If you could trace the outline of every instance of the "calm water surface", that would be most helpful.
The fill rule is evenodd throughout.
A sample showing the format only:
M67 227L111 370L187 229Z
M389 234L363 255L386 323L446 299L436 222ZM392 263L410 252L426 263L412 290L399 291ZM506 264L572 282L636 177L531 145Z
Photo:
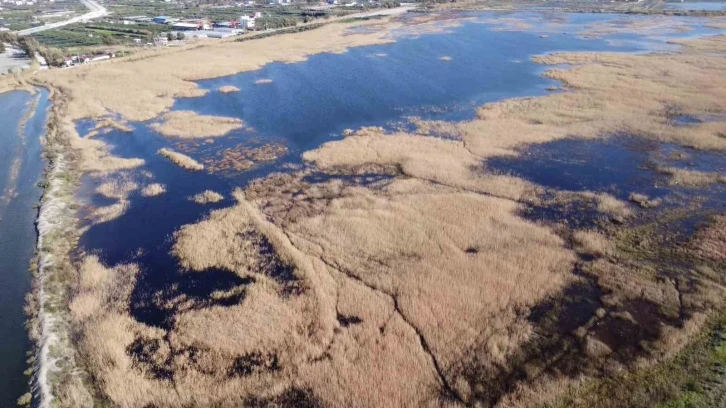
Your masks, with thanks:
M25 354L30 345L24 328L25 316L23 312L24 298L30 287L31 276L28 269L35 248L36 234L34 223L37 216L36 204L40 201L41 190L37 185L43 169L40 140L43 135L48 106L47 91L43 90L34 96L26 92L12 92L0 94L0 191L3 195L0 199L0 332L2 336L0 347L0 407L14 407L16 399L27 391L29 381L22 373L27 368ZM32 102L38 100L37 107L32 112ZM21 125L26 117L26 124Z

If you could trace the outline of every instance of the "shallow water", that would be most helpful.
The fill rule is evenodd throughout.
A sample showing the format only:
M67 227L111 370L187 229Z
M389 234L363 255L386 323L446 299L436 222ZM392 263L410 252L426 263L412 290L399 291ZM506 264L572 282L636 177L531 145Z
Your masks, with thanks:
M726 154L722 153L695 150L675 145L626 136L620 136L602 140L566 139L531 146L523 149L518 157L498 157L486 161L485 166L492 171L515 175L550 189L577 192L591 191L607 193L626 202L632 193L645 194L650 198L663 200L660 208L679 207L697 202L699 211L692 211L693 218L672 227L683 228L686 234L711 212L721 210L726 202L726 186L718 183L700 187L681 187L667 184L669 176L658 171L659 168L673 167L699 171L726 173ZM533 208L526 214L530 217L557 222L567 218L574 218L567 221L581 227L592 227L601 215L594 211L576 206L572 208Z
M48 105L47 91L41 90L38 95L32 96L28 93L19 91L0 94L0 191L4 195L0 200L0 332L2 336L0 353L0 407L13 407L17 399L28 390L28 379L22 374L26 368L25 353L31 347L24 327L25 317L23 312L24 298L30 287L31 276L28 270L35 249L36 235L34 224L37 215L36 204L40 201L41 191L38 185L43 169L40 140L43 135ZM31 102L37 98L38 104L34 111L27 112L32 108ZM20 126L27 113L28 119L24 126Z
M382 126L387 129L410 128L409 116L440 120L465 120L474 117L476 108L485 103L513 97L542 95L558 83L540 76L547 67L531 63L531 56L557 51L610 51L641 52L665 46L665 36L620 35L604 38L584 38L577 34L593 23L613 21L622 16L600 15L539 15L535 13L467 13L473 20L446 29L448 33L423 35L412 30L399 30L397 43L354 48L343 54L320 54L296 64L273 63L253 72L200 81L199 86L211 91L204 97L177 100L173 109L240 118L253 129L235 131L210 143L202 140L191 142L165 138L151 131L148 126L153 121L131 124L135 130L130 133L115 131L98 137L109 142L114 154L124 157L142 157L148 162L142 169L153 173L154 182L165 183L168 193L146 199L137 193L131 195L129 211L116 220L91 226L81 238L81 250L100 253L104 263L137 262L142 271L132 299L131 313L140 321L159 326L168 326L173 310L163 310L154 303L155 296L167 300L182 294L203 299L214 290L231 288L249 283L233 274L217 270L202 274L184 274L169 253L174 233L180 226L197 221L211 210L231 206L231 190L274 171L286 171L284 165L301 164L300 153L340 137L343 129L365 126ZM155 153L160 147L172 147L200 160L213 156L225 148L258 145L271 142L288 147L288 153L276 161L260 164L245 172L231 171L213 174L183 170ZM577 179L558 181L557 188L579 190L593 187L609 191L613 177L620 177L615 184L630 185L655 195L659 192L648 177L637 174L600 175L593 169L586 182ZM582 162L603 155L628 167L638 156L626 148L596 145L591 148L583 145ZM506 29L486 20L511 16L527 21L547 20L553 23L533 32ZM531 163L523 164L522 175L544 185L552 184L563 167L542 168L535 174L525 174ZM228 197L220 203L204 206L191 202L186 198L207 189L218 191ZM90 206L108 204L107 200L92 193L96 181L87 176L78 198ZM234 85L242 91L224 94L215 91L223 85ZM94 124L89 121L78 122L79 134L85 134ZM512 170L516 163L508 163L502 167ZM272 81L264 84L255 82L263 79Z

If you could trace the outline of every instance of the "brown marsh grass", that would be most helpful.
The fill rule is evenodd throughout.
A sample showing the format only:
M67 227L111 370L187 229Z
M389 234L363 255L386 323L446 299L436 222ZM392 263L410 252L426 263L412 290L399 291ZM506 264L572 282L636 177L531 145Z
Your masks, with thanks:
M661 204L662 200L661 198L655 199L651 199L646 195L638 193L631 193L628 198L628 200L637 204L642 208L652 208L656 207Z
M228 93L239 92L240 90L238 87L230 85L226 85L219 88L218 91L221 93Z
M173 111L163 115L161 123L155 123L150 126L153 130L167 137L175 137L185 139L205 138L223 136L234 130L240 129L245 127L244 123L241 119L206 115L201 115L191 111Z
M139 185L135 181L129 180L121 180L115 179L103 183L98 186L95 191L96 193L108 198L120 199L128 197L131 193L139 189Z
M172 150L167 148L161 148L157 153L162 156L165 157L175 164L181 167L189 170L198 171L204 170L204 165L198 162L190 157L178 152Z
M701 171L684 169L672 167L658 169L661 172L670 175L668 182L667 184L688 187L700 187L718 183L726 183L726 174L714 172L705 172Z
M164 184L157 183L153 183L144 187L141 191L141 195L145 197L152 197L160 195L166 193L166 188Z
M288 152L288 148L284 145L276 143L268 143L254 148L243 144L233 147L224 149L213 156L204 158L203 163L209 172L223 172L232 170L239 171L245 171L255 166L257 163L274 161L283 156Z
M199 204L204 204L215 203L223 200L224 196L214 191L210 190L205 190L205 191L197 194L191 197L190 196L190 200L195 202Z

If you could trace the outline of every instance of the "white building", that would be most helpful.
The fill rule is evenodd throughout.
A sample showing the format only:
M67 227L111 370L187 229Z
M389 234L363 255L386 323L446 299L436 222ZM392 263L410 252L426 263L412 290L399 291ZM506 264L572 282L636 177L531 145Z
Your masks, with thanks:
M254 28L255 24L255 16L244 15L240 17L239 21L240 27L246 29L250 29Z

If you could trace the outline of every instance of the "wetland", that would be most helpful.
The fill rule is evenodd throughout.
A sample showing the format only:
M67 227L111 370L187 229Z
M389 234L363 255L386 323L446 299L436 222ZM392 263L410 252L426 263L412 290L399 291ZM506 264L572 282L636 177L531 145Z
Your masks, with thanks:
M717 365L722 364L724 265L723 214L726 202L726 67L720 18L543 13L445 12L324 26L310 31L257 40L170 51L103 65L39 74L34 80L52 91L46 150L49 179L39 221L41 265L31 299L31 330L38 345L33 400L39 406L185 407L190 406L650 406L692 400L706 408L725 397ZM157 63L171 67L160 79L150 69ZM250 60L234 65L226 57L251 54ZM42 222L48 211L55 216L47 230ZM187 58L206 61L191 67L180 62ZM666 382L668 371L680 374Z

